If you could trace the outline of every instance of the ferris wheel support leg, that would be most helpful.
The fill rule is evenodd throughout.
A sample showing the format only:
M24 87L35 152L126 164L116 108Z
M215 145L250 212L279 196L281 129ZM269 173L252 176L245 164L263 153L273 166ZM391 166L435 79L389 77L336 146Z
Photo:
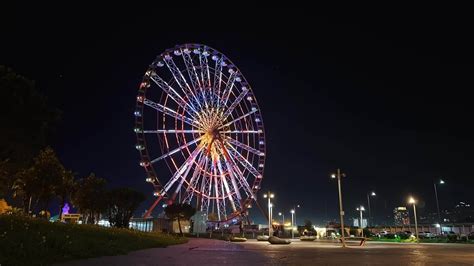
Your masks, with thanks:
M269 217L267 212L263 210L261 206L256 199L255 202L261 212L268 221L269 219Z
M159 196L148 210L145 214L143 218L148 218L153 210L161 200L162 200L163 196Z

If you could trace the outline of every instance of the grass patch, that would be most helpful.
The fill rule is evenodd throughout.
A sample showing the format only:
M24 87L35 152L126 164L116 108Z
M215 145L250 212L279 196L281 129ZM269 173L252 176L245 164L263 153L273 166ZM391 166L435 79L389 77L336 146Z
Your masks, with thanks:
M107 228L91 225L76 225L57 223L51 223L47 221L26 217L7 215L0 215L0 265L47 265L68 260L88 258L109 255L125 254L131 251L148 248L163 247L170 245L185 243L187 239L159 233L147 233L125 229Z

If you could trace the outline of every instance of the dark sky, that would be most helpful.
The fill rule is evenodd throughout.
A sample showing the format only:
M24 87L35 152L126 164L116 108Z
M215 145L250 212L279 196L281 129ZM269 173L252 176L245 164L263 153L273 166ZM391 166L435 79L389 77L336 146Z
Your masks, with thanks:
M203 43L215 48L229 57L241 70L251 84L263 114L267 139L267 157L263 190L271 189L276 195L276 211L288 212L293 204L301 204L301 209L297 210L298 219L311 218L314 222L337 217L337 186L328 176L338 166L348 175L343 181L344 203L349 218L354 215L356 204L366 204L365 194L372 189L378 193L375 210L378 215L404 204L409 193L420 198L420 213L435 211L433 180L443 176L447 184L439 188L441 208L448 208L460 200L474 202L472 170L474 143L472 91L473 56L472 21L458 16L415 14L341 15L317 14L309 10L257 10L243 13L205 13L142 9L117 12L74 12L70 10L58 12L13 11L3 22L0 55L0 62L35 80L39 89L47 95L51 103L63 111L63 118L51 143L66 166L84 176L91 172L107 179L112 186L129 186L145 192L148 198L143 211L152 201L152 187L144 182L145 174L138 164L139 156L135 149L134 120L133 113L138 85L148 65L165 49L184 43ZM255 219L261 217L254 208Z

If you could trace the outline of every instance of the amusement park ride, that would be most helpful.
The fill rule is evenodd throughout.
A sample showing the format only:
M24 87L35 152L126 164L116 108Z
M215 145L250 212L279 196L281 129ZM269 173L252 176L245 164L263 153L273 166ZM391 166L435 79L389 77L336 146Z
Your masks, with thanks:
M183 44L167 50L156 58L145 73L139 88L135 113L135 131L137 138L136 149L140 152L141 158L140 164L147 173L146 181L153 184L155 201L145 214L146 219L161 200L167 204L180 203L189 203L207 215L209 221L224 222L245 216L247 209L255 199L263 177L265 157L265 137L262 116L255 97L249 84L239 69L223 54L205 45L197 44ZM160 174L166 163L171 173L166 175Z

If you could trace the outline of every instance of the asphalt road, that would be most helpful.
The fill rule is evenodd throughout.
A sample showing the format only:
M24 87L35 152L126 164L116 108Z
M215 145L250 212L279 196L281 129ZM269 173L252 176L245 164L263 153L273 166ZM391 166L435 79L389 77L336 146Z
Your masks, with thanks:
M295 241L289 245L272 245L267 242L260 242L253 240L243 243L233 243L215 240L201 239L190 239L189 243L165 248L156 248L132 252L126 255L109 257L104 257L70 262L63 265L220 265L224 264L235 265L474 265L474 245L462 244L414 244L380 243L370 242L366 245L361 247L355 241L346 248L341 248L337 242L323 241L307 242Z

